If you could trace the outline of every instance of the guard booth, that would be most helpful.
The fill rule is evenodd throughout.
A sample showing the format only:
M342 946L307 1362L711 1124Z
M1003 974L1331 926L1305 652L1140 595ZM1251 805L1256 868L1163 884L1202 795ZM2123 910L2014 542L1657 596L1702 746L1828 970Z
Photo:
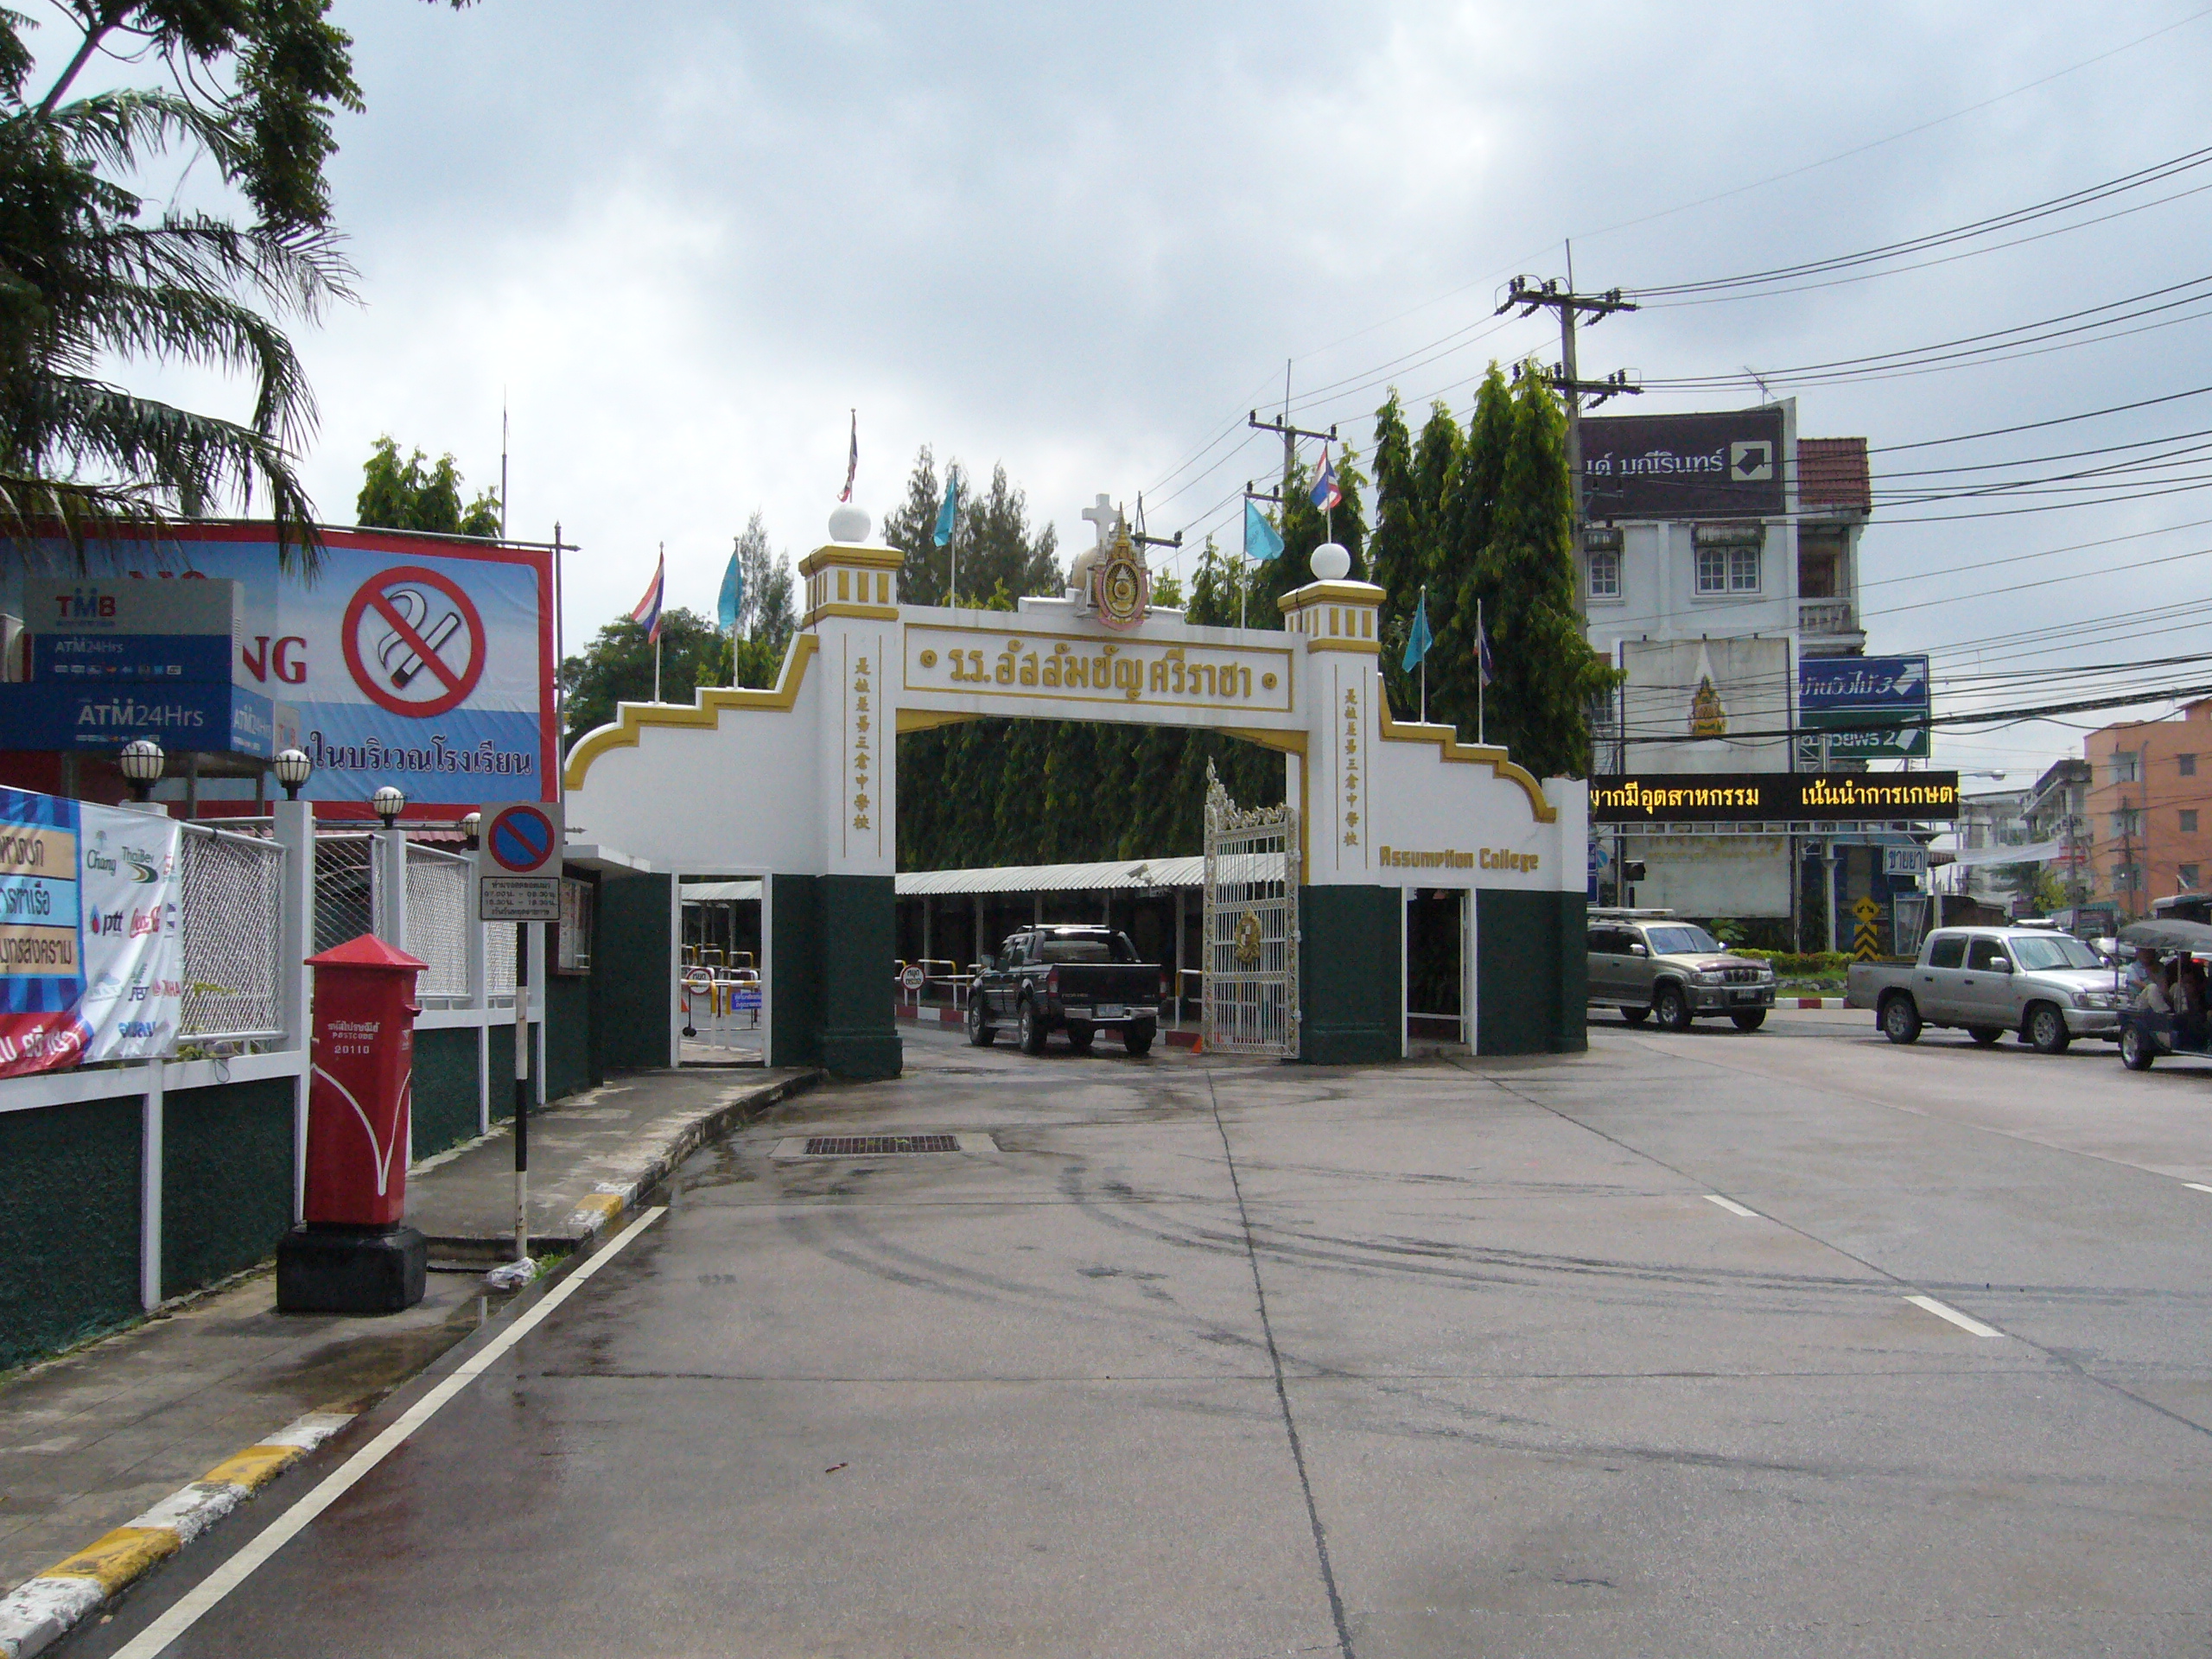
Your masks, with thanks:
M849 506L831 515L831 540L801 563L806 608L774 690L702 689L690 706L623 703L614 721L578 740L565 764L569 816L669 878L664 924L672 984L682 941L680 877L759 871L762 1050L768 1065L818 1065L848 1078L892 1077L901 1066L894 1007L897 735L992 716L1110 721L1222 730L1283 756L1286 819L1222 868L1219 931L1207 935L1207 975L1225 991L1241 986L1224 1041L1311 1063L1374 1063L1407 1051L1408 1010L1408 893L1458 893L1459 933L1460 1040L1484 1054L1579 1050L1585 1046L1584 905L1587 788L1577 779L1534 778L1499 747L1461 744L1451 728L1398 722L1387 707L1378 663L1380 588L1343 579L1348 555L1320 549L1315 580L1281 598L1282 630L1204 628L1148 607L1148 580L1122 517L1104 498L1090 512L1099 544L1079 556L1067 598L1022 600L1016 613L906 607L894 601L902 555L868 538L868 516ZM1273 875L1238 861L1273 858ZM1433 912L1414 918L1426 942Z

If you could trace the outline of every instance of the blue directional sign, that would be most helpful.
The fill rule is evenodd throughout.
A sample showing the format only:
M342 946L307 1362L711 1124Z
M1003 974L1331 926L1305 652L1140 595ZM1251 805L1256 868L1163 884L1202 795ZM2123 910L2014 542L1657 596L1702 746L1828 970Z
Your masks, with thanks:
M1926 655L1891 657L1805 657L1799 660L1799 707L1802 724L1823 723L1817 718L1845 710L1897 714L1923 713L1929 708L1929 667Z

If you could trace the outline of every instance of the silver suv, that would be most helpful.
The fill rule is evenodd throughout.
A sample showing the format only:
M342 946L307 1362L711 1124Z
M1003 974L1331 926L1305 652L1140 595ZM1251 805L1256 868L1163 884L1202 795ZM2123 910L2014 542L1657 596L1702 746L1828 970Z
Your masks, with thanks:
M1588 1005L1617 1008L1631 1025L1654 1015L1668 1031L1686 1031L1697 1018L1726 1016L1742 1031L1758 1030L1775 1001L1775 976L1769 963L1732 955L1704 929L1693 923L1675 920L1671 911L1592 909L1588 912Z

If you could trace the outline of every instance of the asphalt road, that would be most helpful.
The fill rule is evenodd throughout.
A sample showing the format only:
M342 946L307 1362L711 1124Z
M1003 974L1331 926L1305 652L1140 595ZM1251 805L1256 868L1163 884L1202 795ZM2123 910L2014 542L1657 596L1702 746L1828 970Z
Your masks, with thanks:
M1338 1072L1199 1060L969 1052L950 1033L909 1034L909 1075L897 1084L817 1094L688 1167L668 1211L171 1646L173 1655L2205 1655L2212 1639L2212 1066L2126 1074L2107 1045L2052 1058L1938 1034L1895 1050L1859 1014L1781 1014L1760 1034L1595 1028L1586 1057ZM175 1566L69 1652L109 1655L249 1542L253 1525ZM988 1136L953 1154L779 1159L786 1136L892 1130Z

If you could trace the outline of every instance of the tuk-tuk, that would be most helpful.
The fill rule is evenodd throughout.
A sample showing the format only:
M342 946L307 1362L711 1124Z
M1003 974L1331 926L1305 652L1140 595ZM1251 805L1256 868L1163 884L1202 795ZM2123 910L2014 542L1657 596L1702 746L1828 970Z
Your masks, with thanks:
M2120 1010L2120 1048L2123 1062L2130 1070L2148 1070L2161 1054L2188 1054L2212 1058L2212 1023L2202 1011L2186 1015L2132 1004ZM2122 952L2130 953L2147 949L2158 952L2162 959L2212 960L2212 925L2188 920L2157 918L2127 924L2120 931L2115 943Z

